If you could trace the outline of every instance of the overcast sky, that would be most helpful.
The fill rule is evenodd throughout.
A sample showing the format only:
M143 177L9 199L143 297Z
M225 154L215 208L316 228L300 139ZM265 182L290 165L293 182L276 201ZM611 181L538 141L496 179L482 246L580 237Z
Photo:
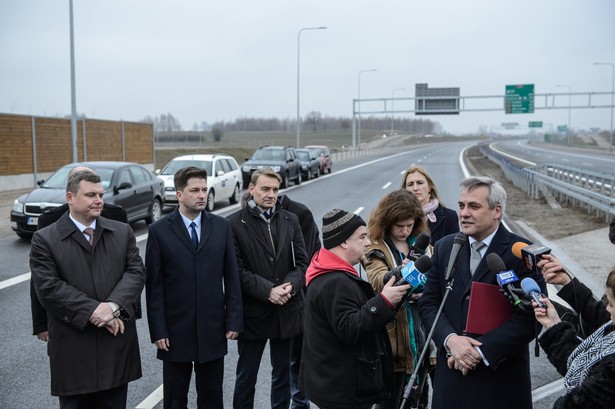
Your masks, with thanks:
M171 112L187 131L200 122L230 121L238 117L296 117L297 33L303 27L328 26L326 30L304 31L301 35L301 115L317 110L323 115L352 116L352 100L358 96L358 79L360 70L378 69L361 75L361 98L380 98L398 97L413 97L415 83L428 83L430 87L460 87L462 96L504 95L506 84L535 84L535 93L568 92L557 84L569 85L573 92L611 91L612 69L608 66L593 66L593 62L615 63L615 1L609 0L234 0L214 1L198 0L74 0L77 111L91 118L135 121ZM1 0L0 5L0 112L42 116L65 116L71 113L70 84L69 0ZM542 121L552 125L567 124L569 111L559 109L520 115L505 115L501 112L474 112L453 116L431 116L450 132L475 132L481 124L496 129L504 122ZM609 109L572 109L572 128L610 127ZM573 105L587 105L586 98L573 98ZM396 101L396 110L404 104Z

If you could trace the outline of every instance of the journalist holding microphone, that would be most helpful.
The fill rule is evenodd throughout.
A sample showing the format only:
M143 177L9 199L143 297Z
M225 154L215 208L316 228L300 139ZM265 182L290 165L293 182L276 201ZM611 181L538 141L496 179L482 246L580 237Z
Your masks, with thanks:
M608 302L606 309L610 319L584 340L580 339L574 326L566 321L561 321L551 301L547 298L539 299L547 306L543 309L533 302L535 318L547 329L539 339L539 343L558 372L564 376L564 385L566 389L566 394L558 399L553 406L555 409L572 408L592 409L597 408L615 408L615 326L615 268L609 272L606 282L606 294Z
M493 253L500 257L507 270L514 270L519 278L529 275L535 276L544 294L544 279L522 268L522 262L511 253L512 245L518 241L528 241L508 231L501 222L506 207L506 192L500 183L489 177L469 177L460 181L460 197L458 201L458 209L462 235L449 235L436 242L432 259L433 266L428 273L424 291L419 303L419 312L426 329L435 324L433 339L438 349L432 409L465 408L506 408L515 409L532 408L531 387L528 346L535 335L537 328L531 309L512 308L507 305L509 316L504 315L500 325L481 334L466 332L472 288L489 284L491 289L498 284L496 275L501 271L489 271L485 255ZM494 315L492 308L482 308L478 315ZM445 299L441 316L436 320L442 300Z
M390 271L416 261L423 254L431 254L428 230L419 201L413 194L405 190L396 190L383 197L371 213L368 223L368 234L372 244L367 248L364 264L369 281L376 292L380 293L390 277ZM421 294L415 290L396 312L395 319L386 326L393 353L395 376L394 394L381 408L399 408L403 391L409 377L415 368L416 361L425 343L426 335L415 304ZM420 404L427 407L428 391L425 387ZM428 366L424 365L421 380L426 378Z

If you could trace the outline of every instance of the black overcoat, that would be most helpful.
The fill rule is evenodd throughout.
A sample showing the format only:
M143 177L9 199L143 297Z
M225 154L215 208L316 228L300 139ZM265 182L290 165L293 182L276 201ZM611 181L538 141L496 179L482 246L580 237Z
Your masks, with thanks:
M147 279L146 283L147 313L151 342L169 337L170 347L168 352L158 349L157 357L162 360L177 362L207 362L227 355L227 340L225 336L227 331L241 332L243 327L241 291L231 228L228 220L204 211L201 217L201 236L198 247L195 249L178 209L149 226L146 250Z
M303 332L303 294L302 290L305 285L305 272L309 262L307 258L304 241L297 216L287 210L279 209L274 212L268 224L255 210L247 206L229 216L233 232L237 260L240 273L244 312L244 332L239 336L251 340L288 338ZM271 288L288 282L292 283L295 293L285 305L272 304L268 299Z
M484 255L471 281L469 272L470 246L467 242L459 255L453 274L454 283L434 332L433 338L438 348L432 409L465 408L488 408L515 409L532 408L528 345L536 335L538 327L531 309L524 311L515 307L510 318L498 328L482 335L466 334L465 330L472 280L497 285L496 272L490 272ZM431 328L445 291L446 284L444 276L455 234L443 238L436 243L433 258L433 265L428 273L424 292L419 302L419 312L427 331ZM443 344L448 334L469 335L482 342L481 350L490 365L480 364L464 377L460 371L448 368L446 353ZM529 242L525 239L512 233L500 225L486 253L494 253L500 256L507 268L515 271L520 279L529 276L536 280L546 295L546 290L542 276L523 269L521 260L515 257L510 249L515 242Z

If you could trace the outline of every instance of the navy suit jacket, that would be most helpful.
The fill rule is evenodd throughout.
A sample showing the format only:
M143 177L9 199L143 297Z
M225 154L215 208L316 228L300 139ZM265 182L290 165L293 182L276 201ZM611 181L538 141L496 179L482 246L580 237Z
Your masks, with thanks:
M223 357L227 352L226 331L243 331L243 313L240 280L230 223L224 218L203 211L201 218L201 235L198 247L194 247L179 211L175 209L172 213L149 226L145 262L147 269L146 291L148 323L152 342L167 337L170 341L169 352L158 350L158 359L176 362L206 362Z
M456 233L460 231L458 216L456 211L439 205L434 212L436 218L435 222L428 221L428 225L430 232L432 245L441 238L452 233Z
M494 253L500 256L508 269L514 270L520 279L529 276L536 280L546 295L546 288L542 276L523 268L522 261L513 255L511 249L513 244L518 241L529 243L526 239L509 231L501 224L476 270L474 276L470 278L469 266L470 260L470 246L466 239L466 244L460 253L452 275L454 282L434 331L433 339L438 347L438 352L432 408L469 407L528 409L532 407L528 344L537 335L538 325L531 310L525 311L515 307L510 318L498 328L482 335L465 334L465 330L472 280L497 285L496 272L489 271L486 261L486 254ZM444 276L455 234L440 239L435 245L432 268L428 272L424 292L419 302L420 315L427 330L431 328L446 290ZM457 370L448 368L446 353L443 343L449 334L467 335L482 342L481 351L490 365L481 364L464 376Z

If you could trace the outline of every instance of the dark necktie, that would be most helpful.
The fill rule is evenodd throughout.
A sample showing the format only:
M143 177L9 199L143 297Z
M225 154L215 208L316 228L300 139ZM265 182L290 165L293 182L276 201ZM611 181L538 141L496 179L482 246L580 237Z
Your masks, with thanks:
M91 246L93 245L94 237L94 229L90 227L86 227L83 231L83 233L87 234L89 236L88 241Z
M486 246L485 243L479 241L475 241L471 246L471 250L470 269L471 275L473 275L482 258L481 254L480 252L482 248Z
M191 239L195 248L198 246L199 241L196 229L196 224L193 222L192 221L190 225L191 231Z

